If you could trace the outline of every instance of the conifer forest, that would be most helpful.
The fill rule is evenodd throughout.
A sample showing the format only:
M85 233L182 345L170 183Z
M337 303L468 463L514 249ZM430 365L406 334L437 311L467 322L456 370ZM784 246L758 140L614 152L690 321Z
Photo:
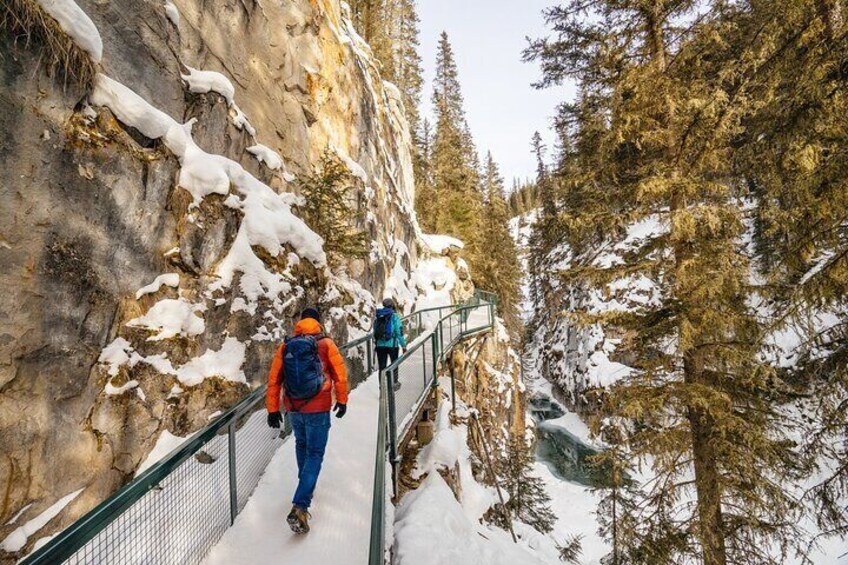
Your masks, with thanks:
M277 562L388 565L544 564L627 565L848 565L848 0L104 0L0 0L0 284L0 563L248 564ZM285 347L305 331L310 336L319 393L336 416L321 448L306 448L286 376ZM307 467L315 474L305 506L300 501ZM551 103L541 124L532 118L543 100ZM499 42L513 46L507 55L484 52Z

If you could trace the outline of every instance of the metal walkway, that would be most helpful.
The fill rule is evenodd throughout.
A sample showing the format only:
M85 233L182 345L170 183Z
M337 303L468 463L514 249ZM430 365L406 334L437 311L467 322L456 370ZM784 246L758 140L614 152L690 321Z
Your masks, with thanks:
M438 368L458 341L493 328L496 302L493 295L479 290L469 303L418 311L404 319L410 345L406 354L380 374L376 373L371 334L340 347L347 361L352 392L348 415L334 424L313 508L315 526L308 536L295 538L283 529L296 474L293 442L285 441L290 433L288 425L278 434L267 428L264 407L265 385L258 388L231 409L21 562L25 564L123 564L154 565L181 564L255 563L258 559L281 558L294 563L384 563L386 550L385 527L386 503L393 482L390 477L399 464L398 446L410 430L429 390L436 385ZM402 386L396 391L385 383L395 370ZM270 535L275 544L270 551L264 543Z

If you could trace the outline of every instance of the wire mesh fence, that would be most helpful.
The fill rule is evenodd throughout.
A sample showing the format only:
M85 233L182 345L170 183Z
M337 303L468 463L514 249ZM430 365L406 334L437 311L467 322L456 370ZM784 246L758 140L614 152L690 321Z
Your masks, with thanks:
M246 504L271 458L288 430L274 433L267 428L263 407L263 396L254 392L244 401L229 411L211 427L207 428L159 465L153 467L60 535L61 543L44 553L36 552L24 563L115 564L145 565L169 563L198 564L230 525L235 514Z
M394 398L396 427L398 437L402 437L405 433L408 421L412 419L419 403L425 395L427 388L431 386L434 378L434 348L435 333L430 333L411 347L406 355L394 364L394 369L387 370L384 377L390 381L389 392Z
M491 328L494 323L494 305L474 297L469 304L454 308L429 329L429 333L423 333L411 344L407 353L388 367L381 375L386 391L386 400L388 408L389 448L391 458L397 458L397 448L410 429L429 388L433 386L437 375L437 366L442 353L452 348L459 340L468 335Z
M275 453L291 430L287 417L282 431L268 429L264 409L265 387L262 386L174 451L21 562L25 565L69 563L74 565L125 564L130 565L199 564L245 506ZM381 436L375 464L385 461L386 446L394 458L398 441L409 429L429 387L433 385L440 356L463 336L493 325L494 306L476 297L468 305L435 308L418 312L404 319L409 351L385 373L381 389ZM370 376L375 366L373 336L369 334L340 347L347 364L350 387L355 388ZM383 472L375 474L375 501L383 500L386 486ZM382 536L385 524L381 515L371 536ZM372 548L382 547L381 540L371 540Z
M339 347L342 354L345 359L348 375L349 388L352 390L364 382L371 375L374 365L374 351L372 337L369 335Z

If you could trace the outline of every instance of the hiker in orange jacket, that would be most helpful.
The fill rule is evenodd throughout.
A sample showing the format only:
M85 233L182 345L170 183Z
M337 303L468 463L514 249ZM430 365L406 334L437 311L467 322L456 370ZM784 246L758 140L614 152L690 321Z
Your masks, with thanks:
M313 356L316 344L324 379L319 391L313 397L300 399L291 398L285 391L285 359L287 343L283 343L277 350L269 371L266 403L269 427L279 428L283 420L280 409L282 402L287 412L294 433L299 483L292 500L293 506L287 520L294 533L305 533L309 531L308 512L322 464L330 426L330 411L333 406L333 392L336 400L334 409L338 418L345 416L348 397L348 387L346 366L338 348L331 338L324 336L319 320L319 313L314 307L303 310L300 321L295 326L295 339L302 336L312 336L315 345L306 345L306 352L312 347Z

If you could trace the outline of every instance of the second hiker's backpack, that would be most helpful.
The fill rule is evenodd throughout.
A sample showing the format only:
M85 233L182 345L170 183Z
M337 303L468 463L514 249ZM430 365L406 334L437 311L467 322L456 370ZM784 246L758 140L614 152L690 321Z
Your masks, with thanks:
M393 311L390 310L387 312L378 313L375 321L374 332L374 336L377 341L387 341L392 338L393 330Z
M301 335L291 338L287 338L285 342L285 352L283 362L283 370L285 390L286 395L292 399L299 400L305 400L314 397L322 390L325 380L322 363L318 351L318 341L323 338L310 335Z

